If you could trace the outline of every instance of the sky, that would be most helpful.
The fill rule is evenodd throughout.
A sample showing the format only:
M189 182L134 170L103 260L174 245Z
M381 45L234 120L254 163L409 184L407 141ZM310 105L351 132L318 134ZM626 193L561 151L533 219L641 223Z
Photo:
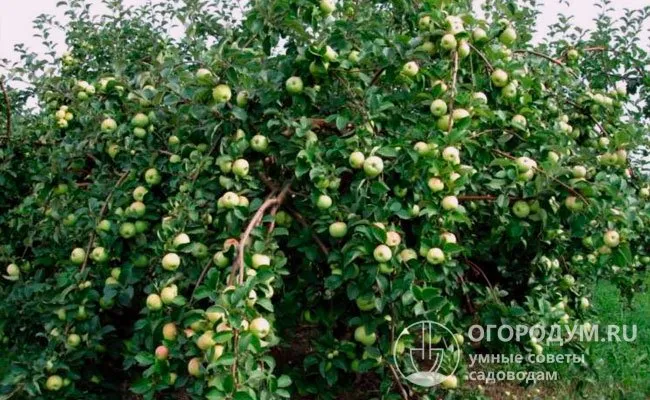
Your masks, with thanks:
M62 19L62 9L56 7L57 0L0 0L3 6L0 15L0 58L16 59L13 53L13 46L17 43L25 43L29 49L37 52L42 51L39 39L32 36L34 32L32 25L33 19L43 13L55 15ZM556 16L559 12L575 16L574 23L587 29L593 27L593 19L599 13L599 9L593 6L597 0L569 0L570 5L561 5L559 0L544 0L543 12L538 22L539 31L536 36L537 39L543 37L546 31L546 26L555 22ZM640 8L649 4L649 0L614 0L612 6L619 16L625 8ZM91 0L94 12L98 14L107 10L100 0ZM124 5L142 5L150 2L158 2L166 0L124 0ZM61 43L57 50L60 54L65 50L63 43L64 37L58 32L53 35L54 42ZM475 0L476 4L480 4L483 0Z

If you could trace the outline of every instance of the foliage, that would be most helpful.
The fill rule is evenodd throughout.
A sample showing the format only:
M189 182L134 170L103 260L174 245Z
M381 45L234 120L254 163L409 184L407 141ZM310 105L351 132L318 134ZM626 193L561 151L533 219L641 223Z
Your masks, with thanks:
M329 16L327 0L259 0L244 9L229 2L183 1L130 9L110 0L110 15L93 16L85 0L62 1L69 23L42 16L35 23L47 47L50 29L64 28L69 52L57 59L53 50L44 58L19 47L21 62L11 68L9 78L30 83L18 96L38 98L39 107L32 111L15 99L12 128L0 150L0 260L8 265L0 291L0 392L42 398L125 398L125 388L144 398L268 399L308 396L331 400L352 387L356 376L385 398L400 398L407 390L438 398L443 389L404 388L395 375L391 353L398 333L414 321L433 320L462 335L470 324L584 324L594 317L585 303L595 279L613 279L627 297L640 289L648 263L648 188L626 155L645 142L640 109L614 80L622 79L647 98L647 82L634 73L648 58L640 48L615 48L617 61L598 62L612 44L635 43L627 30L613 42L603 36L570 35L533 49L523 23L535 16L535 5L497 4L489 22L473 18L469 2L342 1ZM469 343L444 349L453 358L475 350L537 351L531 343ZM169 21L181 23L186 33L179 41L169 36ZM571 342L566 351L584 352L582 344ZM511 44L512 23L518 38Z

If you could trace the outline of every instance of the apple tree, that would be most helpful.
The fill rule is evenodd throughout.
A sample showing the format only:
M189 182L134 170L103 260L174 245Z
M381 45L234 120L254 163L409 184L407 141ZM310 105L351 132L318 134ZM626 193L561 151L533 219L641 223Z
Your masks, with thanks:
M638 48L616 48L617 60L600 61L613 42L604 37L572 34L533 46L524 26L537 12L528 2L489 2L485 18L476 16L469 1L405 1L260 0L243 5L225 1L164 2L134 9L110 0L108 15L94 15L86 0L59 1L65 9L66 23L44 15L34 22L48 51L42 56L17 46L20 62L9 66L2 115L5 129L0 150L0 260L5 264L0 292L0 393L18 398L127 398L129 394L149 398L268 399L295 397L333 399L356 386L388 398L436 398L460 391L466 371L464 355L476 351L545 352L544 344L531 340L507 343L469 342L465 332L471 324L589 326L597 317L590 307L590 291L597 280L612 279L628 296L640 289L648 264L649 185L627 154L647 143L647 125L619 79L647 97L647 54ZM400 353L416 339L415 333L396 338L411 323L423 320L439 322L456 334L456 345L442 348L451 360L462 359L458 371L442 365L446 379L437 390L409 386L399 377L391 352ZM53 30L64 29L68 51L58 56L50 38ZM565 351L584 353L583 343L568 342ZM169 33L173 23L184 30L180 38ZM642 25L648 10L632 15ZM638 30L621 39L633 44Z

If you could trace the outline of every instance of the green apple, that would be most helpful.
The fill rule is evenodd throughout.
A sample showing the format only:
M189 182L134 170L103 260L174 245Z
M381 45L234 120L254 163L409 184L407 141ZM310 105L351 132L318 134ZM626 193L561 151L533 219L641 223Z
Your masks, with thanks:
M141 233L146 232L149 228L149 221L139 220L134 223L134 224L136 231L136 233Z
M533 160L528 157L522 156L523 157L518 157L515 162L519 172L526 172L530 170L535 170L533 169L537 168L537 163Z
M571 49L567 51L567 59L570 61L576 61L579 57L579 52L575 49Z
M337 60L338 56L337 52L331 47L328 44L325 49L325 54L324 52L323 58L325 62L333 62Z
M507 46L511 45L515 42L517 38L517 34L515 30L511 27L507 27L500 35L499 37L499 41L503 44Z
M469 56L471 52L471 48L467 40L462 39L464 40L459 41L457 49L458 55L461 58L465 58Z
M168 139L168 144L171 146L175 146L179 144L180 144L180 139L179 137L175 135L171 135Z
M267 255L257 253L253 255L251 259L253 268L256 269L268 267L271 265L271 258Z
M385 244L390 247L394 247L398 246L401 242L401 237L399 233L395 231L388 231L387 233L386 231L387 237Z
M518 128L522 129L526 128L527 124L527 120L526 119L523 115L518 114L514 116L513 116L511 120L512 125Z
M90 257L93 260L98 263L103 263L107 261L108 261L108 254L104 247L97 247L92 250Z
M377 338L375 332L369 333L367 327L362 325L356 328L354 333L354 337L356 341L366 346L371 346L375 343Z
M161 181L161 176L157 169L153 168L150 168L145 171L144 178L147 183L151 186L158 185Z
M115 120L111 118L107 118L102 121L101 126L101 131L105 133L110 133L114 132L117 128L117 124Z
M265 337L270 333L271 327L269 321L262 317L257 317L250 322L249 328L250 332L257 337L261 339Z
M319 209L324 210L325 210L331 207L333 202L331 197L327 195L320 195L317 200L316 205Z
M358 151L354 151L349 157L349 163L352 168L359 169L363 167L364 165L365 158L364 154Z
M578 179L585 178L587 174L587 170L584 166L578 165L579 166L575 166L571 169L573 177Z
M512 83L509 83L501 89L501 93L504 98L509 99L514 99L517 95L517 86Z
M443 150L442 155L443 160L444 160L454 165L456 165L460 164L460 155L459 151L456 147L450 146L448 146Z
M478 27L474 29L472 33L472 37L473 41L478 43L487 40L488 38L487 32L483 29Z
M568 288L572 287L575 283L575 279L572 275L566 274L561 278L561 282L560 283L563 288Z
M156 311L161 309L162 307L162 301L159 295L157 294L149 294L146 300L146 304L147 308L151 311Z
M56 391L60 390L63 386L63 379L58 375L50 375L46 381L45 386L48 391Z
M371 294L366 294L368 295L363 295L358 297L355 301L358 308L362 311L370 311L374 309L375 307L375 297Z
M176 285L172 284L172 285L166 287L161 290L161 299L164 304L169 304L173 303L178 294L178 290Z
M336 8L335 4L333 0L321 0L319 5L320 9L323 14L323 15L328 16L332 14L335 10Z
M162 259L162 261L161 261L163 269L170 271L174 271L180 266L181 260L177 253L167 253Z
M188 244L191 242L190 236L185 233L179 233L179 234L175 236L172 242L174 247L176 247Z
M109 157L114 158L116 157L120 149L120 147L116 144L109 144L106 149L106 151L109 156Z
M175 324L171 322L169 322L164 325L162 329L163 338L166 340L170 341L174 341L176 339L177 335L177 329Z
M133 132L134 136L141 139L146 137L147 133L147 132L144 128L136 127L133 130Z
M212 72L209 70L205 68L201 68L196 71L195 75L197 80L202 83L210 83L212 80Z
M297 76L293 76L289 78L288 78L285 83L286 90L291 94L298 94L302 92L304 87L303 82L301 78Z
M251 148L255 151L260 152L264 152L268 149L269 141L267 137L259 134L254 136L253 137L250 141Z
M417 51L418 50L422 51L428 54L434 54L435 52L435 45L433 42L426 40L428 41L424 41L421 45L417 47Z
M650 198L650 187L644 187L639 190L639 196L643 198Z
M72 333L73 334L69 334L66 340L66 343L69 347L74 348L78 346L80 344L81 340L80 336L78 334Z
M360 54L360 52L356 50L352 50L348 55L348 61L352 63L359 63L360 59L361 59Z
M340 238L344 237L347 233L347 227L346 223L342 222L333 222L329 227L329 234L334 238Z
M201 371L201 359L197 357L193 357L188 363L187 369L190 376L197 377L201 376L202 372Z
M497 69L492 72L491 76L491 80L495 87L500 87L500 88L505 86L508 82L508 74L504 71L501 69Z
M137 232L136 228L134 224L129 222L125 222L120 225L119 232L121 236L125 239L127 239L131 238L135 236Z
M15 279L11 279L13 280L17 279L20 275L20 271L19 267L16 264L12 263L6 267L6 272L9 277Z
M452 115L453 120L456 121L466 118L470 117L470 113L465 109L461 108L458 108L453 110Z
M443 208L444 209L448 211L454 210L458 208L459 204L458 198L455 196L447 196L442 199L442 200L441 204Z
M417 259L417 253L412 249L408 248L403 250L399 253L398 257L401 262L407 263L412 260Z
M376 156L369 156L363 163L363 169L365 173L368 178L372 178L376 177L383 172L384 166L383 161L380 157Z
M240 205L240 196L233 192L229 191L228 191L219 199L218 203L218 207L222 207L230 209L234 208Z
M458 386L458 378L454 375L449 375L440 383L441 387L441 388L450 390L451 389L456 389Z
M439 117L446 114L448 110L447 104L442 100L440 99L436 99L431 103L430 108L431 113L435 116Z
M243 177L249 174L249 164L247 160L243 159L238 159L233 162L232 169L232 171L236 176Z
M441 241L446 244L448 243L455 244L457 243L457 239L455 235L453 233L449 232L444 232L442 233L441 234Z
M559 161L560 157L556 152L550 151L549 152L547 155L547 159L550 163L555 164Z
M148 192L148 189L143 186L138 186L133 190L132 195L132 196L135 201L139 201L141 202L143 201L145 196Z
M487 104L488 102L487 96L482 92L475 92L474 94L473 92L472 99L473 101L479 104Z
M442 191L445 187L443 181L436 177L433 177L428 180L427 184L431 191L435 193L436 192Z
M239 91L236 97L236 104L241 108L245 107L248 103L250 95L247 91Z
M144 203L140 201L135 201L130 204L130 205L127 210L128 214L132 216L139 217L143 217L146 212L146 207Z
M149 119L146 115L142 113L138 113L132 118L131 123L134 127L144 128L145 127L150 124L149 123Z
M419 67L417 63L413 61L410 61L405 64L402 69L402 74L408 77L415 77L419 71Z
M526 201L520 200L516 202L513 204L512 209L513 214L519 218L523 218L527 217L530 213L530 207Z
M439 248L430 248L426 254L426 258L429 263L435 265L443 263L445 260L445 255L443 251Z
M457 46L457 41L454 35L452 34L444 34L442 38L440 44L442 49L448 50L452 50L456 48Z
M620 236L618 232L614 230L607 230L603 236L603 240L606 246L610 248L613 248L618 246L620 242Z
M380 263L384 263L390 261L392 257L392 252L388 246L383 244L382 244L380 245L379 245L374 249L373 254L375 261L379 262Z
M218 103L225 103L230 100L232 96L232 92L229 86L224 84L219 84L213 89L212 94L213 99Z
M432 25L432 20L430 16L425 15L420 18L418 22L418 26L420 30L422 30L426 31L430 29Z
M582 297L580 300L580 308L584 310L588 309L590 307L590 303L588 299L586 297Z
M226 267L230 262L229 258L221 251L219 251L214 254L213 259L214 264L219 267L222 268Z
M78 264L79 265L83 263L86 257L86 251L82 248L75 248L71 253L70 257L70 261L74 264Z
M167 360L169 353L169 351L167 347L163 345L159 345L155 350L155 358L160 361L162 361Z
M205 332L198 338L196 343L198 348L203 351L206 351L211 348L216 344L213 337L213 333L212 331L209 331Z

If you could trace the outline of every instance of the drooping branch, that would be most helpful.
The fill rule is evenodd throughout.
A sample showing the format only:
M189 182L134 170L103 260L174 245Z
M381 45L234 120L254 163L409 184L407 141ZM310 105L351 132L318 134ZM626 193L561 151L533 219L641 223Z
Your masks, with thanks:
M553 181L559 184L573 194L578 197L587 204L589 204L589 200L576 190L560 180L554 177L549 175L546 171L538 167L534 167L534 170L541 173ZM515 157L507 153L497 149L493 149L492 151L497 154L512 160L516 160Z
M276 197L275 195L278 191L272 191L271 193L253 216L240 238L236 254L236 258L233 264L231 273L229 279L228 284L232 286L235 282L235 278L238 277L238 283L243 283L244 271L244 254L248 240L253 231L261 222L267 210L270 208L283 203L286 196L290 189L290 183L287 183Z
M304 227L312 231L312 237L323 253L327 256L329 255L329 250L327 247L313 231L310 225L302 215L295 210L287 207L287 211Z
M455 103L456 90L457 80L459 65L459 56L457 51L454 51L453 56L453 61L452 80L450 93L449 108L449 118L450 118L447 130L447 134L450 134L451 130L453 126L453 114Z
M6 132L7 140L9 140L11 136L12 132L11 106L10 101L4 82L0 79L0 89L3 93L6 109L5 111L6 115Z
M513 54L528 54L536 56L547 60L561 67L566 69L573 77L577 78L579 77L571 68L566 65L561 61L550 56L533 50L520 49L514 51Z
M479 56L483 61L485 64L487 68L489 73L492 73L494 70L494 68L484 53L479 50L473 45L469 43L470 48L479 55Z
M97 223L102 219L106 212L109 204L111 200L116 189L125 181L128 176L129 171L127 170L122 173L116 183L107 196L97 218ZM90 253L90 249L95 239L96 235L96 231L93 229L90 235L89 240L87 244L85 256L80 271L82 275L87 265Z

